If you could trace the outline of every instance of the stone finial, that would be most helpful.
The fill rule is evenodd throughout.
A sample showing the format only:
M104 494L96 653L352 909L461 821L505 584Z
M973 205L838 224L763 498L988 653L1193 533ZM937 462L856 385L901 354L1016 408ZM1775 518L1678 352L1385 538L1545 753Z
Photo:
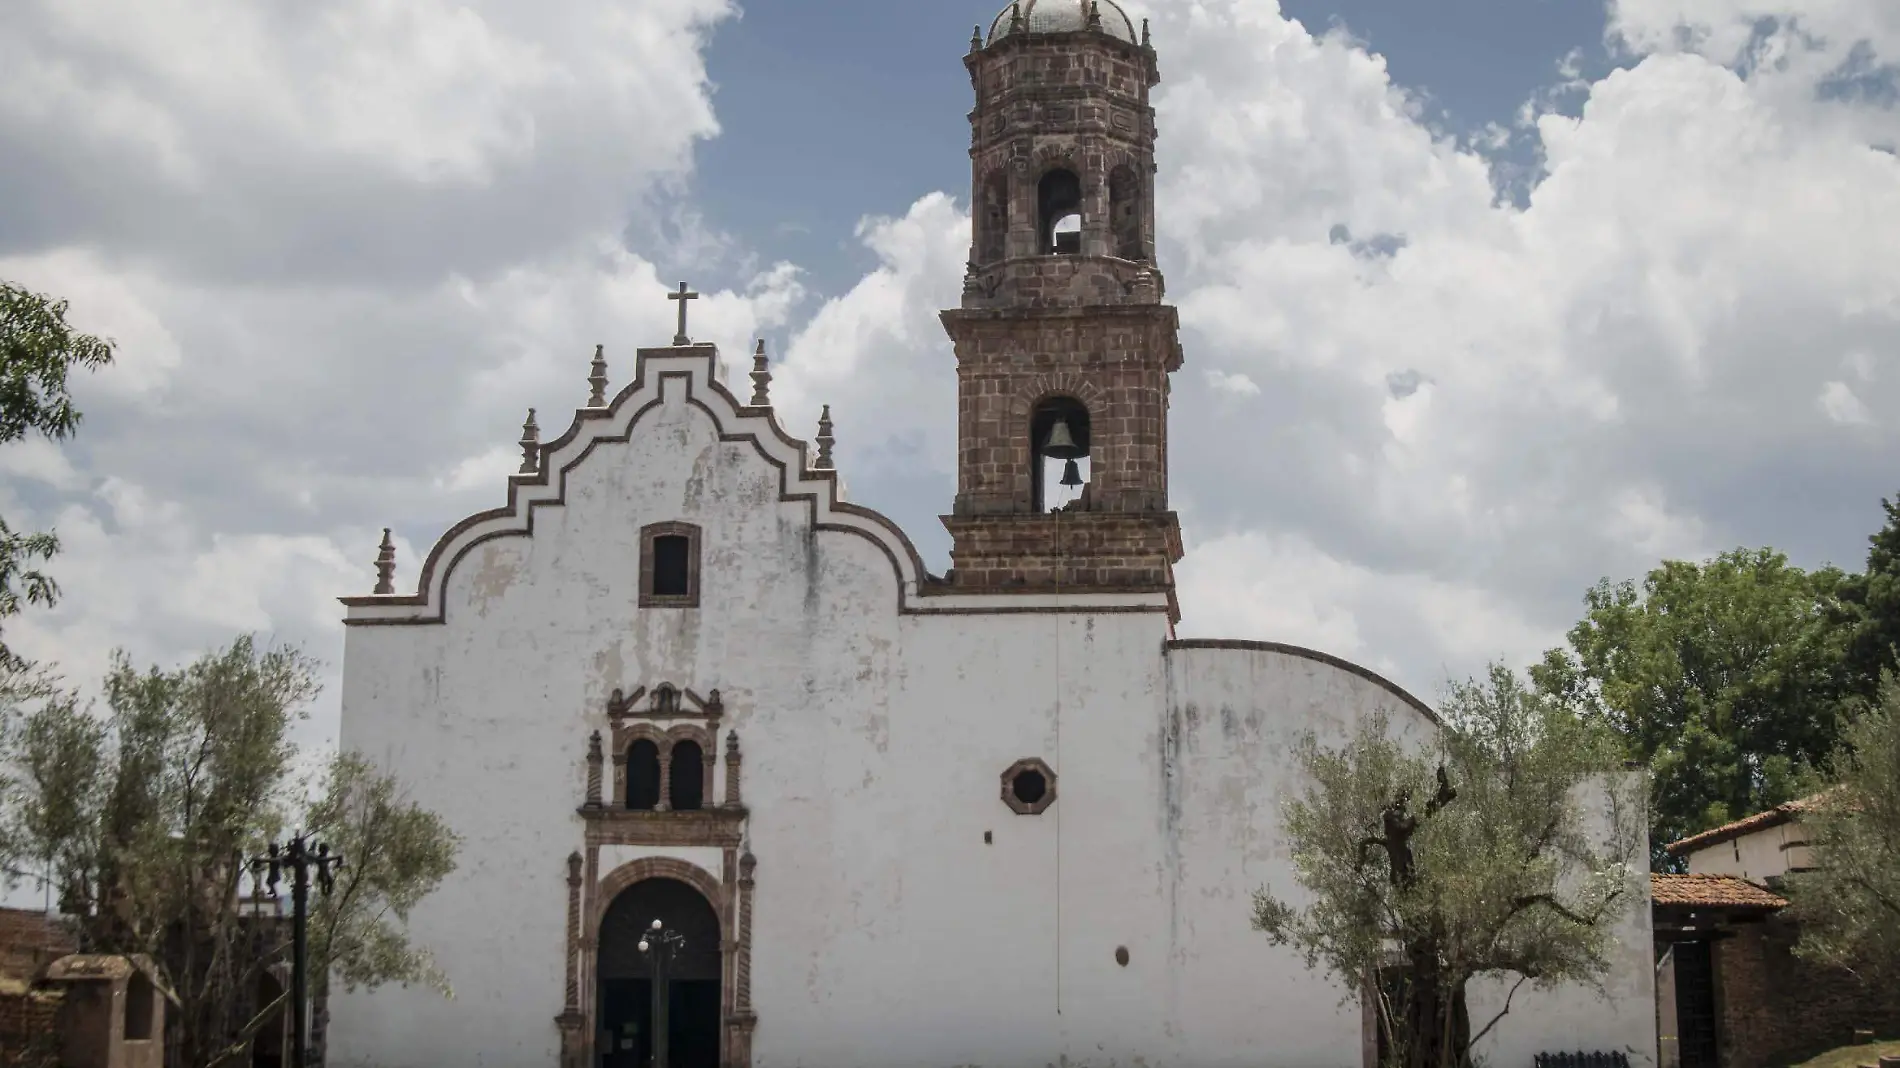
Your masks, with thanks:
M768 387L772 377L768 369L768 361L765 351L765 341L761 338L757 342L753 358L753 368L750 374L753 385L753 393L748 405L756 407L770 406Z
M591 365L588 381L590 385L588 407L600 407L606 404L605 392L608 381L604 353L604 346L597 344Z
M817 456L813 465L814 470L826 470L833 469L833 448L835 441L833 434L833 426L828 405L824 405L820 416L816 441L818 447Z
M983 42L981 32L981 25L973 26L973 32L970 44L970 48L971 52L979 51L983 46Z
M579 851L571 852L567 862L568 870L568 878L570 886L578 886L582 878L583 859Z
M1144 17L1142 21L1141 43L1143 48L1151 48L1150 38L1149 19Z
M1024 31L1025 23L1020 0L1013 0L1011 8L1010 33L1019 33Z
M377 595L394 594L393 580L395 565L395 548L392 541L390 528L384 528L376 562L377 579L373 592Z
M740 868L741 878L748 881L753 879L757 864L755 856L748 850L740 859Z
M1102 22L1099 10L1099 0L1090 0L1086 26L1089 29L1098 31L1102 29Z
M728 758L735 757L740 753L739 739L735 729L729 731L726 741L727 746Z
M535 417L535 409L530 408L523 426L520 444L524 455L518 474L534 474L538 469L538 434L539 430Z

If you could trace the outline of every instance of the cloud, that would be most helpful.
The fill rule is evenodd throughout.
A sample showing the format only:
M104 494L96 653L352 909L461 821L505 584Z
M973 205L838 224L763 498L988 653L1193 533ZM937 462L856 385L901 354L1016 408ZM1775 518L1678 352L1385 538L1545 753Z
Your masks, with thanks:
M1736 544L1774 544L1806 563L1857 564L1900 447L1900 165L1895 103L1877 90L1900 51L1887 0L1618 0L1610 12L1624 67L1592 82L1573 67L1525 108L1545 166L1517 200L1493 187L1500 138L1439 135L1378 59L1341 35L1315 36L1255 0L1178 0L1146 4L1165 77L1158 91L1160 261L1182 316L1188 368L1174 381L1170 485L1190 542L1180 573L1185 633L1289 640L1357 658L1430 698L1444 676L1534 655L1573 623L1587 584ZM958 302L969 227L959 180L857 230L875 266L847 291L816 302L795 263L754 263L745 236L712 232L690 198L693 145L718 131L701 55L724 0L546 6L352 1L303 10L165 0L115 20L122 3L40 0L0 27L0 63L16 75L0 108L0 181L18 196L0 224L0 273L73 297L76 321L120 338L125 365L78 383L89 423L67 446L6 454L8 517L61 530L67 603L8 627L23 649L75 665L100 663L112 644L172 660L253 625L337 655L334 596L367 589L379 528L395 527L403 575L448 524L500 500L527 407L550 438L584 397L592 346L605 343L615 388L631 373L631 349L673 334L657 262L719 263L728 279L694 304L693 335L718 342L743 392L752 337L767 338L780 419L802 437L829 403L854 499L893 514L937 568L948 545L936 518L954 493L955 365L936 313Z

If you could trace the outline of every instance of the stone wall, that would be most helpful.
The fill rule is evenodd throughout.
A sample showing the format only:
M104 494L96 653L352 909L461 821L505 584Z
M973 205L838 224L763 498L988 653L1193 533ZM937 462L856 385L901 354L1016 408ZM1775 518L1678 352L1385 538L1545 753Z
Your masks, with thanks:
M1900 1035L1900 989L1881 990L1840 969L1824 967L1794 956L1792 949L1798 937L1798 925L1784 917L1773 917L1761 923L1739 927L1734 937L1714 944L1714 965L1717 978L1720 1057L1724 1068L1755 1068L1798 1059L1810 1053L1850 1043L1855 1029L1871 1029L1884 1036Z

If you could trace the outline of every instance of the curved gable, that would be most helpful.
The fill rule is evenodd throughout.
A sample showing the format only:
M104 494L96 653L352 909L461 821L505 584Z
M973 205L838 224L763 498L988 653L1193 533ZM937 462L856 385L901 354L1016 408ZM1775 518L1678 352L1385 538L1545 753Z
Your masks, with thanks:
M445 531L425 557L415 593L343 597L346 625L396 625L441 623L445 617L444 595L449 577L473 549L495 538L532 537L538 511L565 506L570 473L584 463L597 447L627 443L643 418L680 390L685 403L709 416L721 441L747 443L778 472L778 501L804 502L811 510L814 530L841 532L869 539L889 561L898 580L900 611L908 608L921 587L933 581L906 535L884 515L839 499L836 471L810 469L806 442L788 436L769 407L742 406L713 375L717 348L703 344L637 351L636 377L604 407L579 409L565 433L539 446L536 472L509 477L507 504L468 517Z

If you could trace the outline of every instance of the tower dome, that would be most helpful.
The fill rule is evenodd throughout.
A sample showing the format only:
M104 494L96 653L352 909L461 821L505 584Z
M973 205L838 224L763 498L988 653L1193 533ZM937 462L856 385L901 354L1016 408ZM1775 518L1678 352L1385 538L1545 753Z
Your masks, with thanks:
M990 27L987 40L992 44L1013 32L1044 33L1078 32L1093 29L1132 44L1139 44L1137 26L1113 0L1016 0L998 14ZM1099 26L1091 26L1091 16L1099 16Z

